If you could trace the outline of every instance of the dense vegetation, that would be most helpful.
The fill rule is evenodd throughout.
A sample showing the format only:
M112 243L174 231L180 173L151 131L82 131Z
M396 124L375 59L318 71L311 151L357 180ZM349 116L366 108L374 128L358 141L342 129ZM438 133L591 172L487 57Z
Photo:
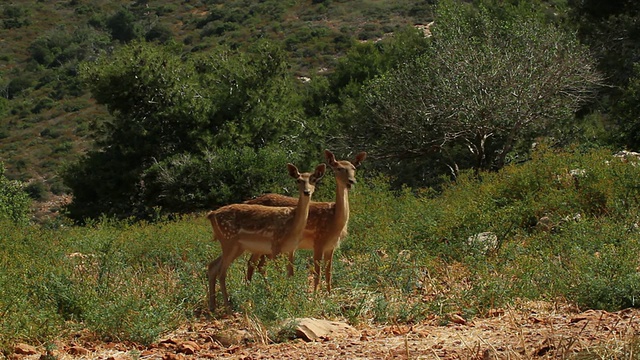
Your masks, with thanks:
M324 146L347 151L361 147L378 159L373 166L400 177L393 183L436 187L443 172L455 176L458 169L500 169L506 162L526 160L531 141L538 137L554 137L560 147L573 143L635 148L637 133L634 23L637 5L625 2L513 2L512 7L486 0L473 5L446 1L437 10L430 2L313 2L308 6L295 2L188 2L178 5L167 2L91 3L76 0L64 3L27 3L3 6L3 34L11 44L1 59L5 62L1 146L8 177L27 182L30 196L41 202L52 194L74 194L74 203L66 210L76 221L102 214L148 218L159 212L186 212L236 201L282 186L271 173L284 157L307 164ZM250 168L230 174L226 164L256 162L265 164L263 169ZM427 23L438 18L429 38L407 26ZM258 178L246 186L234 186L249 177ZM175 184L177 178L190 179L184 186Z
M460 314L469 319L522 298L574 303L582 308L619 309L637 305L640 276L638 272L640 188L636 182L640 172L635 159L616 158L607 151L555 151L540 147L529 162L507 166L501 172L485 173L481 181L471 172L463 172L455 182L448 182L439 195L431 191L391 190L387 177L375 177L356 185L351 196L352 218L349 236L340 247L334 261L334 290L330 295L323 291L312 296L308 275L311 253L300 250L293 279L286 278L283 261L268 263L266 279L258 275L249 287L245 285L243 260L231 266L228 283L234 308L261 322L277 340L280 320L298 316L345 318L350 322L413 323L431 315ZM83 326L102 338L150 343L163 333L206 311L205 264L219 254L219 245L211 240L211 230L204 216L189 216L156 224L104 220L81 227L26 227L3 221L0 227L0 284L3 290L0 296L2 348L17 339L35 339L46 342Z
M171 52L178 57L202 57L228 49L233 57L248 50L257 41L272 41L283 51L287 61L286 77L291 81L303 76L308 77L319 71L329 74L335 67L338 59L359 41L374 40L414 23L426 23L432 19L431 2L396 1L392 2L363 0L342 2L251 1L238 0L221 2L202 0L178 2L165 0L155 1L103 1L69 0L59 2L25 1L0 5L0 36L5 40L0 48L0 69L2 73L0 107L0 150L10 178L23 181L45 190L38 192L37 200L46 200L49 194L59 195L71 191L58 174L67 163L74 162L88 150L100 150L94 146L95 129L113 118L106 107L95 103L94 96L79 75L83 62L101 59L104 63L111 52L130 42L143 42L151 48L164 52L163 45L172 48ZM243 99L233 99L239 106ZM125 87L118 87L113 91L123 91Z
M284 165L289 161L306 170L321 160L322 148L330 148L342 157L365 149L369 154L352 197L350 234L337 254L334 269L337 292L312 295L305 291L309 256L298 257L296 277L287 280L278 262L268 265L268 281L242 286L244 266L233 265L228 280L234 307L277 331L277 322L292 315L342 317L350 321L415 322L430 314L458 313L471 317L520 298L572 302L583 308L619 309L636 305L640 287L638 225L640 198L638 158L612 156L619 150L640 147L639 4L627 1L441 1L437 3L401 1L279 1L95 2L75 0L63 2L27 2L1 5L0 33L12 46L0 48L3 71L0 122L0 348L4 351L16 340L51 342L57 336L84 326L104 338L150 342L164 332L205 311L205 265L220 252L200 211L267 192L287 193L291 189ZM44 201L52 194L74 196L62 215L42 223L30 222L29 203ZM333 181L328 175L316 199L331 200ZM427 32L412 25L432 22Z

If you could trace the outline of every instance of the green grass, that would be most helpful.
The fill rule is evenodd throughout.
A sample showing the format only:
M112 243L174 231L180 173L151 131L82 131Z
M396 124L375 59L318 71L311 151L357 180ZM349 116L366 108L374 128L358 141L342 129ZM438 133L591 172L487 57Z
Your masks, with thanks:
M481 181L468 174L446 187L440 195L429 189L390 191L388 179L360 173L358 185L352 190L349 235L334 256L334 292L313 294L309 280L310 252L298 251L295 277L286 278L284 259L268 263L265 277L257 275L249 286L245 282L246 258L241 258L229 268L228 285L233 307L276 334L283 319L305 316L345 319L351 323L414 323L432 315L455 313L471 318L521 299L570 302L582 308L614 310L638 306L640 275L639 186L640 166L614 158L607 151L554 153L542 149L526 164L509 166L499 173L482 174ZM128 340L147 344L181 324L202 316L206 308L206 265L221 251L203 215L154 224L102 221L83 227L67 226L61 222L38 226L19 226L4 222L0 227L0 348L6 352L14 341L50 342L83 327L105 340ZM482 231L495 233L498 242L489 246L468 240ZM574 178L569 174L571 169L585 169L585 173ZM552 225L543 227L537 221L546 216Z
M5 346L16 339L48 341L76 327L86 327L103 339L139 341L146 344L201 311L206 292L203 276L204 265L212 255L214 244L204 222L183 220L159 225L140 224L134 225L106 222L82 228L62 226L55 228L20 227L3 223L0 249L2 268L0 275L3 291L0 300L0 310L4 315L0 321L0 331Z

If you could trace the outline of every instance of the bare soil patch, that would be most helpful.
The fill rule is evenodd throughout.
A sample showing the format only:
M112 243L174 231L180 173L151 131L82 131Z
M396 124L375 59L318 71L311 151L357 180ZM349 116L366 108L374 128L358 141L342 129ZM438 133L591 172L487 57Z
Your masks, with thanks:
M631 344L637 345L640 338L640 309L628 309L616 312L597 310L579 311L571 306L540 302L529 302L507 308L491 310L486 317L467 320L455 314L444 317L434 316L418 324L378 325L373 324L358 326L354 330L312 342L296 339L274 344L268 339L266 331L257 323L237 314L226 319L197 322L181 328L148 347L136 344L97 341L88 334L78 334L74 339L61 343L49 354L61 359L182 359L432 359L540 359L587 358L628 358ZM40 358L46 351L31 354L11 354L14 359Z

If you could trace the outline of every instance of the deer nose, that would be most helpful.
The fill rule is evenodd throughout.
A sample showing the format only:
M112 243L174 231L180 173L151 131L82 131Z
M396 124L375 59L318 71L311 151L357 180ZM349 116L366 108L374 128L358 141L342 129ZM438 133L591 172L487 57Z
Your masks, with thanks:
M311 191L309 190L304 190L303 192L305 196L309 196L311 195Z
M351 178L348 180L350 184L355 184L358 182L354 179L356 178Z

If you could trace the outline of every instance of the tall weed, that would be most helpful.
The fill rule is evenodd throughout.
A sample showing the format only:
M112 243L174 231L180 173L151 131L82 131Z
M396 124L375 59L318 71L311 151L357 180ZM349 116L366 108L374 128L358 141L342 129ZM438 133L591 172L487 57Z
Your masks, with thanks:
M134 341L149 343L187 318L202 312L206 290L203 274L213 243L204 221L183 220L155 225L105 221L85 227L63 227L55 229L40 228L33 226L23 227L7 224L0 229L0 280L3 286L0 295L0 309L5 315L0 320L0 330L7 344L18 339L37 339L46 343L61 335L73 325L86 327L102 338Z

